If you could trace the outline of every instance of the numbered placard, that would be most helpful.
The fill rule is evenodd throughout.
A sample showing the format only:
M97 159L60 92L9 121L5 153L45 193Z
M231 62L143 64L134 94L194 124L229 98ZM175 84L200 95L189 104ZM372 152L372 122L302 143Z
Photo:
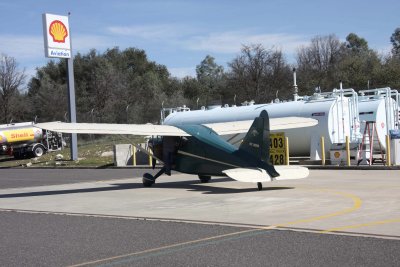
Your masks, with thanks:
M286 148L287 150L285 139L285 135L282 131L278 133L270 133L270 163L274 165L285 165L289 159L286 158Z

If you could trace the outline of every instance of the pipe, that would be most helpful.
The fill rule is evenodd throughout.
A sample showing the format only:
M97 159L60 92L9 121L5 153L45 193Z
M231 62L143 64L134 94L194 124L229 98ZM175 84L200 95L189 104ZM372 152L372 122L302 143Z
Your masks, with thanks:
M399 129L399 119L400 121L399 114L399 100L400 102L399 96L399 92L397 90L393 89L392 91L391 89L391 96L392 94L395 98L396 103L394 108L395 116L394 129Z
M351 140L356 141L358 136L357 135L357 129L359 129L360 123L359 117L358 100L358 95L356 91L353 88L345 89L342 88L342 81L340 84L341 89L334 89L333 92L334 94L339 95L339 97L343 98L343 96L350 96L350 107L349 120L351 124L350 131L350 136Z
M296 74L296 70L297 69L293 68L293 79L294 83L293 86L294 92L293 97L294 95L294 101L300 100L299 99L298 92L297 79Z

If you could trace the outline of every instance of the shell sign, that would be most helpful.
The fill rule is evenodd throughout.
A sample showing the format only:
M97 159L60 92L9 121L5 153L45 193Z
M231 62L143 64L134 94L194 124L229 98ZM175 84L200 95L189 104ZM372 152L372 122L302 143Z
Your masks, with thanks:
M46 57L67 58L71 58L70 37L69 25L68 20L68 16L64 16L49 14L43 14L43 28L45 49L45 53Z
M68 35L68 31L66 27L61 21L57 20L56 20L51 23L49 28L49 32L52 37L54 42L63 43L65 43L65 40Z

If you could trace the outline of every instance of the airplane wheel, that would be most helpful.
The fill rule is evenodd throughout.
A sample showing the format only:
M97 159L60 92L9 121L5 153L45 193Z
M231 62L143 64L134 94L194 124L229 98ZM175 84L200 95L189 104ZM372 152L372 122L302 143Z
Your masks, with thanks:
M259 191L263 190L262 189L262 183L260 182L258 182L257 185Z
M211 176L199 175L198 174L199 180L200 178L201 183L207 183L211 180Z
M142 180L144 188L145 187L151 187L155 182L155 181L154 177L150 174L149 173L145 173L143 176Z

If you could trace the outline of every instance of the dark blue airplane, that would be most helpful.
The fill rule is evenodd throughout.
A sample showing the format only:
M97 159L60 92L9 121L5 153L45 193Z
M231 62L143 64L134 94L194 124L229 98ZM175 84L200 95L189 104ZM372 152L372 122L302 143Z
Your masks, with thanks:
M309 173L307 168L296 166L273 166L269 161L269 138L270 130L280 130L290 128L308 127L316 125L317 121L312 119L291 117L271 119L271 126L268 114L264 109L254 121L245 121L218 123L201 125L190 125L186 124L176 125L156 125L146 124L142 125L134 124L101 124L79 123L64 123L58 122L42 123L35 125L40 128L58 132L89 134L128 134L148 136L154 136L148 141L153 153L146 151L153 159L153 168L157 160L163 163L163 166L157 174L153 176L147 172L143 177L143 186L148 187L152 186L157 178L163 174L171 175L171 170L191 174L196 174L203 183L209 182L212 176L227 176L238 181L258 183L258 190L262 190L262 183L277 180L306 178ZM248 132L238 148L224 140L220 135Z

